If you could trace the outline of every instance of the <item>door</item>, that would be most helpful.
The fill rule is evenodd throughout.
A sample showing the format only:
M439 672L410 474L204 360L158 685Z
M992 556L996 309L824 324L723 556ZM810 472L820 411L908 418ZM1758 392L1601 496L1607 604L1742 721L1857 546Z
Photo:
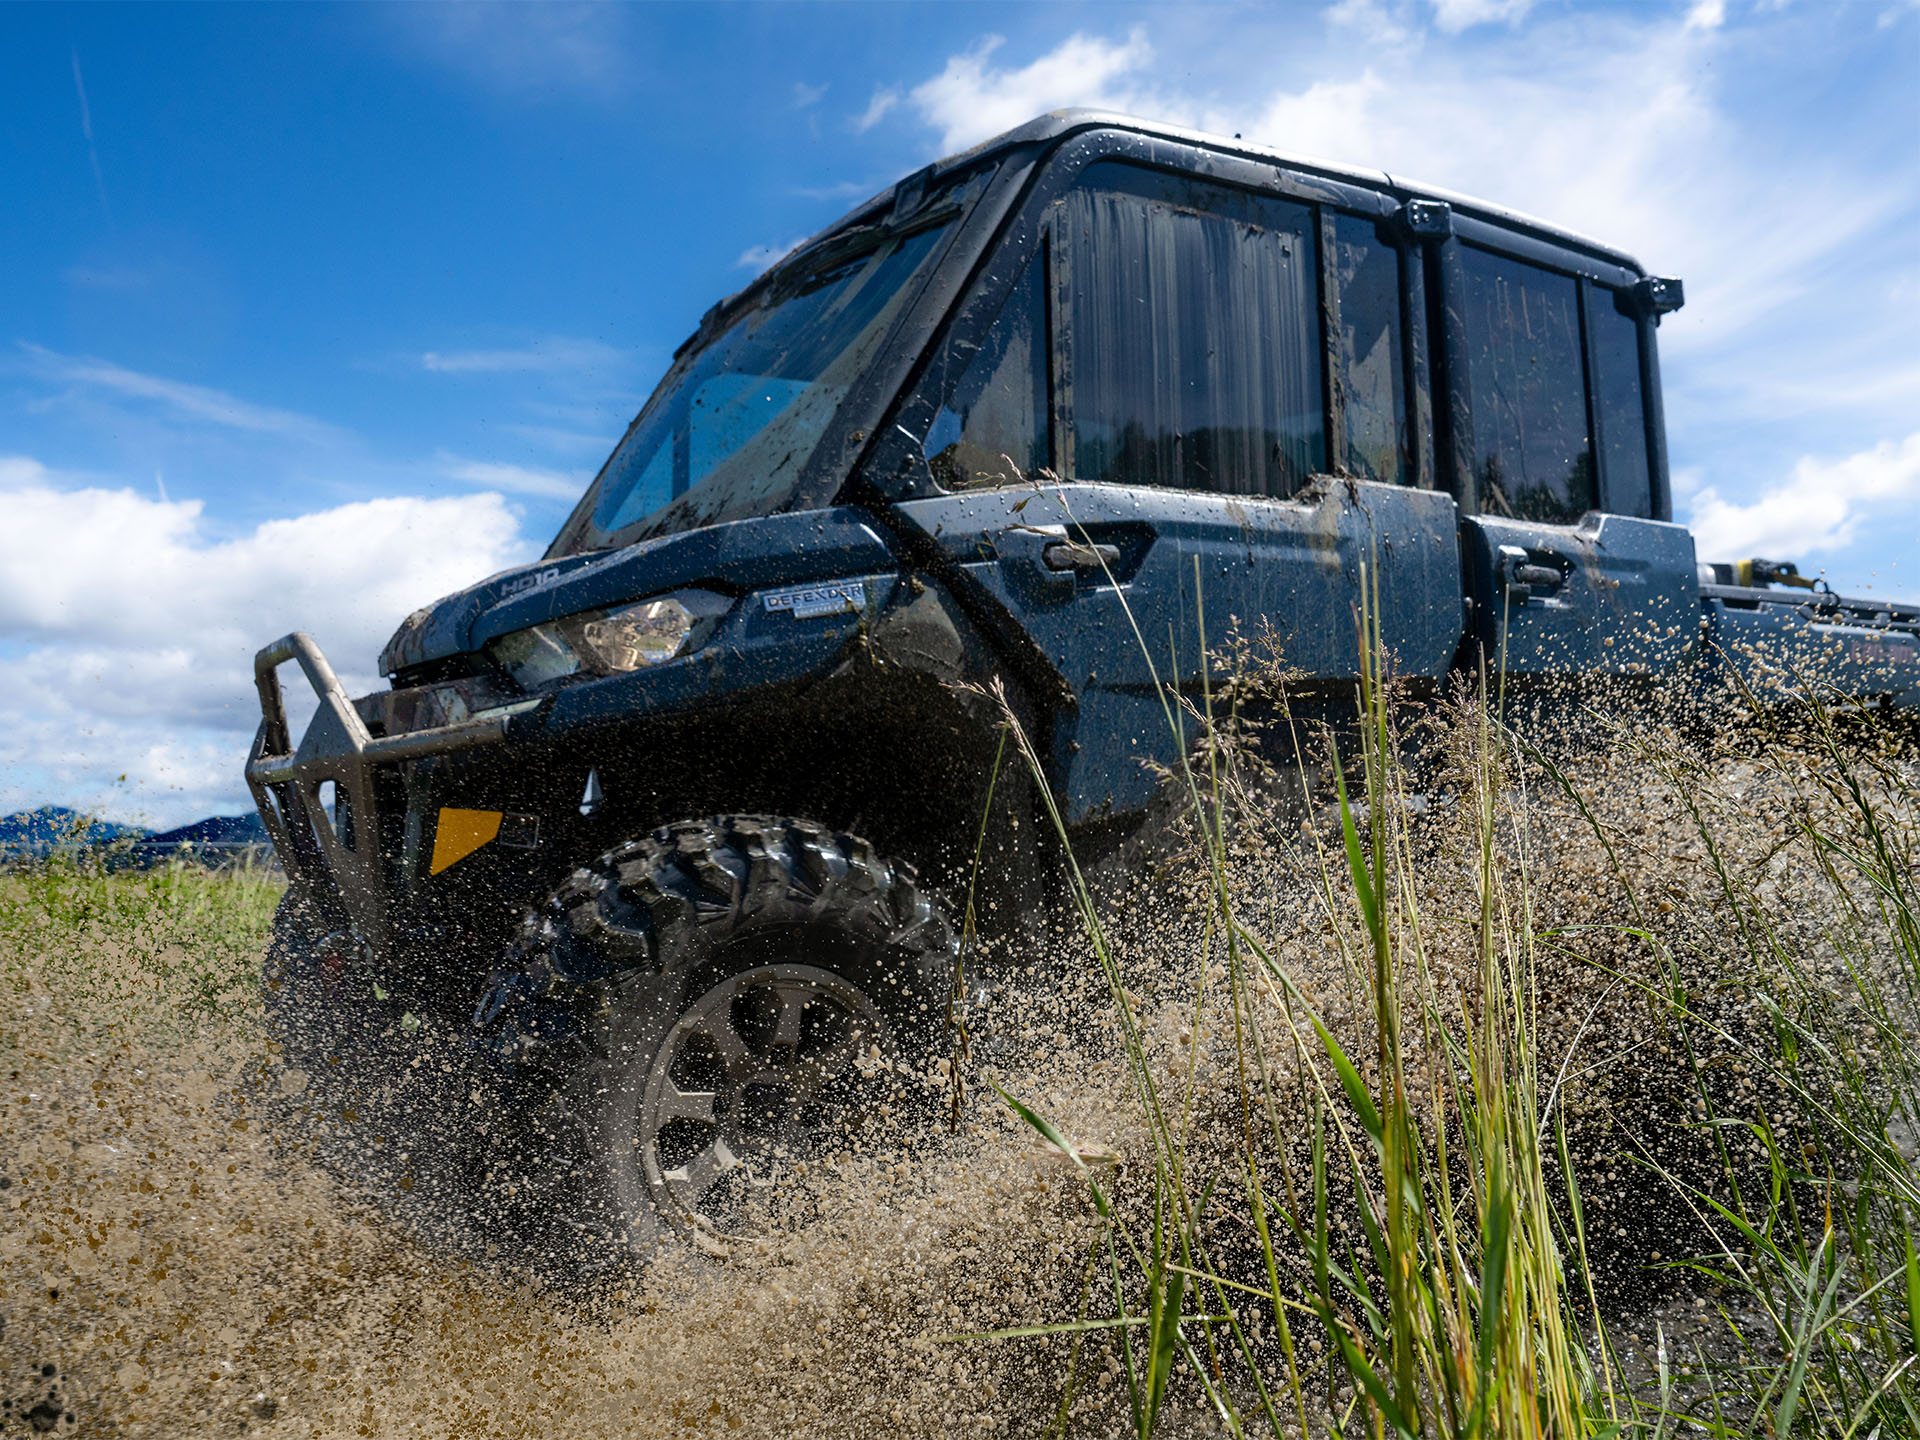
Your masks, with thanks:
M1479 511L1463 524L1463 542L1477 638L1490 658L1518 677L1579 673L1653 674L1674 669L1687 658L1698 639L1699 591L1692 535L1681 526L1654 520L1647 409L1643 401L1641 350L1632 308L1604 287L1482 248L1462 246L1459 271L1469 434L1459 437L1471 460Z
M1232 630L1271 647L1304 684L1348 695L1359 670L1362 573L1377 580L1388 647L1401 673L1440 676L1454 657L1464 628L1456 508L1449 496L1385 481L1329 477L1328 433L1339 433L1343 467L1359 445L1374 457L1361 474L1397 468L1381 456L1413 408L1391 378L1406 368L1372 344L1329 344L1323 325L1322 218L1313 206L1110 162L1093 166L1047 212L1038 243L977 350L964 347L923 440L928 465L948 494L904 502L899 511L934 540L1054 676L1067 699L1053 734L1043 739L1072 822L1138 810L1156 785L1150 764L1175 758L1161 685L1198 699L1208 647L1222 647ZM1370 367L1367 389L1394 413L1329 425L1328 350Z

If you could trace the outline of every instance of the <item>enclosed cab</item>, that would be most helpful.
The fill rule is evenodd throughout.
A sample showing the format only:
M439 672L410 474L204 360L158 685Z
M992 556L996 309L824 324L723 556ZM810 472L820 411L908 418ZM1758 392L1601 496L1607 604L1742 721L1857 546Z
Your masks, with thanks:
M277 942L278 1007L308 1049L342 1044L333 1020L373 1001L469 1027L478 1049L570 1098L612 1245L647 1248L663 1223L713 1238L740 1221L727 1187L776 1172L856 1033L905 1052L946 1014L954 913L984 835L979 916L1010 923L1046 891L1029 790L993 779L1004 702L1034 741L1048 786L1080 843L1110 847L1144 816L1174 742L1161 705L1169 687L1192 693L1230 624L1268 638L1309 703L1351 703L1363 593L1410 688L1489 663L1521 687L1571 675L1839 684L1864 703L1912 703L1920 677L1915 612L1775 586L1785 568L1704 568L1672 513L1655 336L1682 289L1610 248L1460 196L1117 116L1056 113L906 178L709 311L543 558L409 616L380 657L392 689L350 700L311 640L291 635L260 654L263 722L247 774L294 886ZM321 709L296 748L276 676L301 664ZM748 1124L763 1091L786 1119Z

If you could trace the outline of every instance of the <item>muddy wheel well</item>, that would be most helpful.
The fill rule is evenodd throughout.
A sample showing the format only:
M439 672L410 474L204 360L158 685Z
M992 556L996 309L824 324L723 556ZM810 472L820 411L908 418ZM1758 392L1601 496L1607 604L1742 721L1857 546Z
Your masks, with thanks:
M821 683L806 690L762 696L649 733L594 757L608 805L585 840L591 853L668 823L728 813L780 813L816 820L871 841L881 853L912 865L949 909L963 903L985 820L978 901L991 914L1011 913L1038 882L1044 847L1037 847L1032 787L1010 744L994 774L1001 731L985 699L909 672L877 684L869 672L855 681Z

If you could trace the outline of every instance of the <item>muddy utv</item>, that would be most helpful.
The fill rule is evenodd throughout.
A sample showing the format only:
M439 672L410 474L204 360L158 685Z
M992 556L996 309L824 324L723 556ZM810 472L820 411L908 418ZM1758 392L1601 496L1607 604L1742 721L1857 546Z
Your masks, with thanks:
M667 1231L723 1244L792 1167L893 1108L870 1089L944 1052L960 906L977 867L981 924L1005 928L1046 899L1052 872L1028 790L1005 772L988 805L1004 690L1083 853L1112 852L1142 820L1171 746L1157 683L1195 688L1206 663L1196 642L1150 660L1136 634L1192 633L1195 606L1277 634L1298 694L1348 705L1360 658L1355 605L1366 566L1396 672L1416 688L1499 654L1512 687L1586 674L1789 689L1811 673L1865 705L1910 707L1920 695L1920 609L1838 598L1765 561L1704 565L1672 516L1655 331L1683 292L1618 251L1485 204L1398 180L1115 116L1061 112L906 177L708 312L540 562L484 581L407 617L379 658L391 689L350 699L309 637L288 635L257 657L262 722L246 774L290 881L270 963L269 999L297 1065L352 1071L345 1016L379 1031L430 1022L510 1081L485 1093L564 1115L586 1231L618 1252L648 1252ZM296 663L319 705L296 746L277 676Z

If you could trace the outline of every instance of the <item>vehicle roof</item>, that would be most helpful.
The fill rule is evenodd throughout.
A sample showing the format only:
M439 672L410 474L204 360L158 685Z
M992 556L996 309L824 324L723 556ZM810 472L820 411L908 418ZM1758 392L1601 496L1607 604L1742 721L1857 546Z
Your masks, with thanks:
M1073 135L1093 129L1110 129L1200 147L1369 187L1388 189L1406 199L1438 200L1477 219L1530 232L1542 238L1584 251L1644 275L1649 274L1632 255L1592 238L1508 208L1380 171L1301 156L1251 142L1111 112L1088 109L1064 109L1050 112L942 160L931 168L936 177L1003 151L1026 146L1052 147ZM882 201L894 192L892 186L874 199Z
M1118 113L1083 107L1051 111L914 172L859 204L797 246L761 275L714 304L675 354L676 359L761 290L793 260L800 260L845 231L881 218L904 186L920 187L1010 150L1033 148L1038 159L1071 137L1099 129L1191 146L1393 194L1403 199L1441 200L1459 214L1581 252L1641 276L1651 274L1630 253L1520 212L1448 190L1395 177L1387 172L1302 156L1259 144Z

